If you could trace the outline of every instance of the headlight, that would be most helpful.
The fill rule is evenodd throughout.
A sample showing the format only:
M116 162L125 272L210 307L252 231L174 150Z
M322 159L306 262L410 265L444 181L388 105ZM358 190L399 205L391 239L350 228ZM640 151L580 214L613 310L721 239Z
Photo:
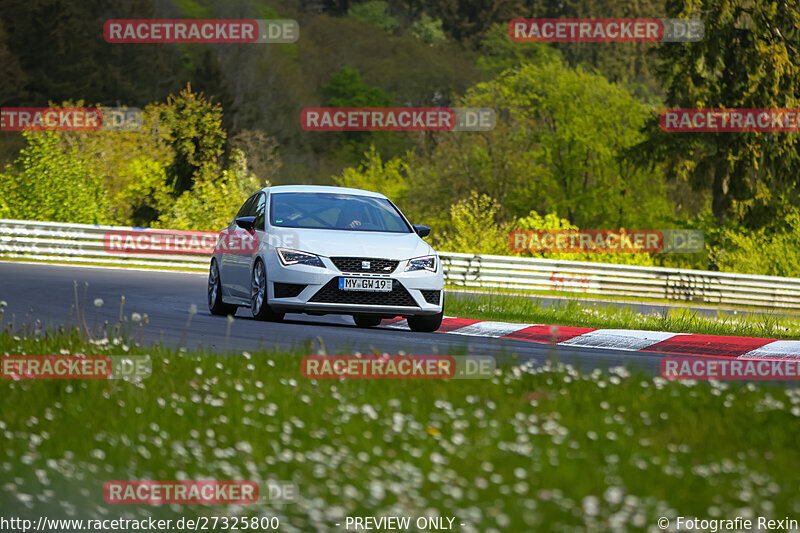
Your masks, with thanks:
M405 269L406 272L413 271L423 270L427 270L435 272L437 267L437 256L431 255L412 259L409 260Z
M300 264L319 267L325 267L319 256L310 253L294 250L282 248L277 248L277 252L282 264L287 266L291 265Z

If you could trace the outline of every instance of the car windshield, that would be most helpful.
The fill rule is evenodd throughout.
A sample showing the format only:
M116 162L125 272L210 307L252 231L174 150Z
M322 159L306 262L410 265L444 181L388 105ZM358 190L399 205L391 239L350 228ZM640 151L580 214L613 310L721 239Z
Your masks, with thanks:
M284 227L387 232L396 233L410 233L411 229L393 204L388 199L357 195L334 193L293 192L271 194L270 222L273 226Z

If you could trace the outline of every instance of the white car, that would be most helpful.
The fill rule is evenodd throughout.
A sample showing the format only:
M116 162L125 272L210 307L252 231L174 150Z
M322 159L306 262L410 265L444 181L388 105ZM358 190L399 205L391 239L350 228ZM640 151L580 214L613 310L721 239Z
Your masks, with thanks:
M438 255L421 237L427 236L431 228L412 224L385 195L358 189L324 186L268 186L254 194L246 201L222 236L234 243L249 242L255 244L233 251L220 245L212 256L208 281L208 304L213 315L235 314L237 307L248 306L256 319L281 321L285 313L304 313L312 315L351 314L359 327L377 326L383 318L404 317L413 331L435 331L440 327L443 315L443 271Z

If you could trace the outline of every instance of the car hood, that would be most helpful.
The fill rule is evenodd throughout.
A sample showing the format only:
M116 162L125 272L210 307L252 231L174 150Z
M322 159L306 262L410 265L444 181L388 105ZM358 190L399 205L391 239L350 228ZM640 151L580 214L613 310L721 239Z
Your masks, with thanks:
M434 254L433 248L424 241L415 233L406 234L362 231L322 230L313 229L275 228L270 233L272 242L282 243L282 246L329 257L335 256L380 258L401 260Z

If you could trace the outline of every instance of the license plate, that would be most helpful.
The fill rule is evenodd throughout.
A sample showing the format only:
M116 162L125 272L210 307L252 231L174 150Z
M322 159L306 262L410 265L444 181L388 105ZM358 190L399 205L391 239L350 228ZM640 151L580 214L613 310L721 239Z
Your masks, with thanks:
M339 289L347 291L390 292L392 289L392 279L362 278L339 277Z

